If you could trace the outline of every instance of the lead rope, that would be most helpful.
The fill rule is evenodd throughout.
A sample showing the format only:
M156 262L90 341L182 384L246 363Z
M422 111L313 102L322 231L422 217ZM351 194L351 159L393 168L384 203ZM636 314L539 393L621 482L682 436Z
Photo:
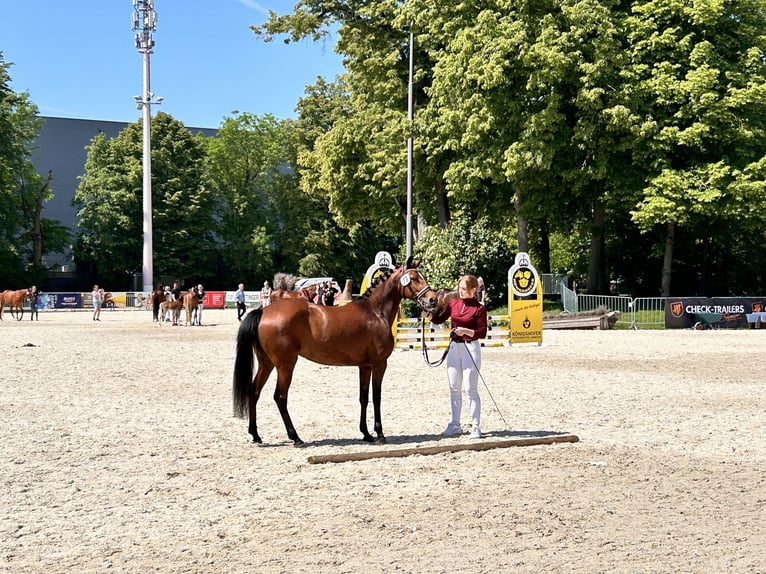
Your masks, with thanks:
M445 349L440 359L434 361L430 361L428 355L425 339L425 319L421 315L421 346L424 360L428 366L433 367L437 367L441 365L446 358L447 354L449 350L449 344Z

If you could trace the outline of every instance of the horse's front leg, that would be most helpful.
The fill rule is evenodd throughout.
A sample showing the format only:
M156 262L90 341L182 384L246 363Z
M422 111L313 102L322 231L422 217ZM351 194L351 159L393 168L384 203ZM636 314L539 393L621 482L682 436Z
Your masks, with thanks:
M289 387L292 379L295 362L290 365L281 366L277 368L278 374L277 383L274 395L274 399L277 405L289 438L294 441L294 446L299 447L304 445L304 443L297 434L288 411L287 407Z
M384 361L383 364L373 368L372 373L372 388L374 415L374 429L376 433L376 442L381 444L386 442L382 426L381 402L382 396L382 383L387 364Z
M366 419L369 400L369 390L372 371L371 367L359 366L359 390L360 416L359 429L363 435L363 440L367 442L373 442L375 440L369 432Z

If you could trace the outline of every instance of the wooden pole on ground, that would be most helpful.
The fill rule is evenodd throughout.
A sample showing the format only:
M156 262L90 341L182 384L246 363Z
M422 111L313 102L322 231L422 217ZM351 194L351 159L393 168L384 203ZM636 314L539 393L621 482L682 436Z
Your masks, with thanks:
M541 445L567 442L572 443L579 442L579 438L575 435L550 435L552 436L523 438L495 441L487 440L462 444L452 444L430 447L348 453L332 455L319 455L307 457L310 464L335 463L366 460L378 458L404 457L414 455L431 455L447 452L470 451L481 451L500 448Z

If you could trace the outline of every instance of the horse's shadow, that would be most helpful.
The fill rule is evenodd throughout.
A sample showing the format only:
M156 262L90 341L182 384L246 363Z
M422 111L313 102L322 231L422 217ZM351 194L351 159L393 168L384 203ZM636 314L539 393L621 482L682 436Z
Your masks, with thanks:
M386 444L364 442L361 438L343 438L323 439L312 441L306 441L303 446L304 448L332 446L336 447L347 446L369 446L369 448L376 448L395 445L411 447L418 444L436 443L447 440L460 439L461 437L444 437L440 434L420 434L416 435L406 435L386 436ZM504 430L500 431L483 432L482 439L470 439L474 440L520 438L537 438L551 436L559 436L571 434L565 431L539 430ZM283 446L291 443L287 441L281 441L276 443L261 444L262 447L272 447ZM462 438L467 440L469 435L463 434Z

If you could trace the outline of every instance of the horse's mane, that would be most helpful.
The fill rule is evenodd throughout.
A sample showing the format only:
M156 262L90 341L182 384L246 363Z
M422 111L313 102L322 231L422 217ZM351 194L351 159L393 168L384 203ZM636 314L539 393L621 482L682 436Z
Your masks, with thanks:
M295 276L289 273L281 272L277 272L274 276L272 285L274 290L278 290L293 291L297 280Z
M381 284L388 280L388 279L396 270L396 268L392 269L390 268L385 270L383 274L377 278L369 285L364 294L362 294L361 299L368 299L371 294L371 292L375 289Z

